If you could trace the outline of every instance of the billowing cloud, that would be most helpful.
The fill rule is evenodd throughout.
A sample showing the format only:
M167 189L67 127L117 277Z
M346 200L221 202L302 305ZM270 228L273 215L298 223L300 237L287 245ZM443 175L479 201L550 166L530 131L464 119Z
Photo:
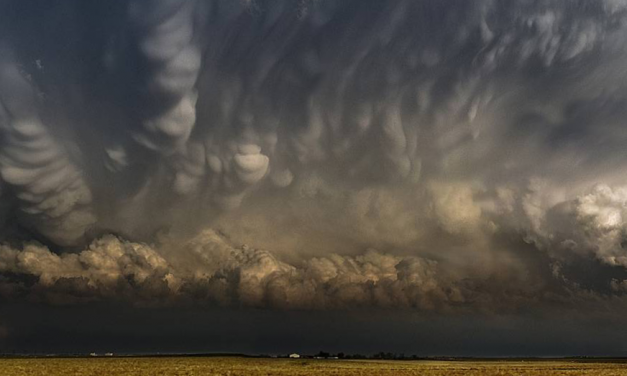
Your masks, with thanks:
M260 1L128 0L109 4L5 2L0 5L0 172L1 199L0 295L7 299L31 299L62 303L125 298L144 303L203 303L285 308L403 307L424 310L474 309L505 310L543 302L559 304L580 299L611 299L625 292L627 260L625 245L627 182L622 170L627 161L625 60L627 3L620 1L530 1L513 4L494 1ZM580 269L581 263L596 271L594 284Z
M246 246L235 247L214 231L205 231L185 244L168 244L164 247L176 246L176 253L161 252L144 244L128 242L112 236L107 236L94 242L83 252L57 255L41 245L31 244L20 250L3 247L0 252L0 271L14 275L28 275L36 277L36 285L29 288L44 298L57 303L120 297L130 292L130 298L153 299L163 298L165 303L174 300L196 299L216 302L227 305L238 304L253 306L273 306L287 308L314 308L362 306L407 306L431 308L436 304L444 304L448 299L460 303L463 299L460 291L452 285L445 288L442 284L445 273L438 273L438 263L415 257L396 257L371 250L363 255L352 257L332 255L312 259L298 267L281 262L271 253ZM11 293L22 293L17 279Z

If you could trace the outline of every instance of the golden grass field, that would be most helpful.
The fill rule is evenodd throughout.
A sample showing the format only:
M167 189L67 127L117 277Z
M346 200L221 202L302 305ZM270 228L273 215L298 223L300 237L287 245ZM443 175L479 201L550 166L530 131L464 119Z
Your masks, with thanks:
M162 357L158 358L140 357L136 358L127 357L123 358L56 358L0 359L0 375L5 376L69 376L73 375L94 376L176 375L291 375L402 375L423 375L428 376L445 375L449 376L462 375L606 375L627 375L627 364L606 362L542 361L407 361L343 360L312 360L266 359L227 357Z

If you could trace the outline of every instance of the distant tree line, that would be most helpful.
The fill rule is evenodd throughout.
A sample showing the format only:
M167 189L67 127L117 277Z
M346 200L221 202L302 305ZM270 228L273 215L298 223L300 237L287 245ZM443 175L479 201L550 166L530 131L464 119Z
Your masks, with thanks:
M406 355L402 353L383 352L383 351L368 355L356 353L354 354L346 354L343 352L333 353L324 351L320 351L315 354L301 354L300 356L301 358L318 359L373 359L396 360L411 360L428 359L428 358L417 356L419 355ZM281 356L286 358L289 357L289 353L288 355Z

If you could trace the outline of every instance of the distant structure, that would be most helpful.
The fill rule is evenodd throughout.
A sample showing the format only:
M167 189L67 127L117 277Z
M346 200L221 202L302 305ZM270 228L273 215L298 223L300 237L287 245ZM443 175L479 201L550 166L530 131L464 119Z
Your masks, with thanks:
M94 357L97 356L97 353L93 352L89 354L91 355L90 356Z
M295 359L299 359L301 357L300 355L296 353L293 353L289 355L289 358Z
M104 354L106 355L104 356L106 356L110 357L114 355L113 353L109 352Z

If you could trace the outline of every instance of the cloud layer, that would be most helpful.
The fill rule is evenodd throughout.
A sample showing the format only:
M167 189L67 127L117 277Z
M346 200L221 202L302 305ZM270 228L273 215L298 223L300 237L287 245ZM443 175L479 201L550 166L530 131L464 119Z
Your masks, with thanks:
M61 4L4 2L0 4L0 149L2 247L0 251L0 292L4 299L31 299L62 303L123 298L145 304L207 302L226 305L310 309L397 307L431 310L473 309L506 311L530 304L578 302L582 299L613 299L627 291L625 152L625 46L627 3L620 1L533 1L511 4L494 1L265 1L122 0L102 5L72 1Z

